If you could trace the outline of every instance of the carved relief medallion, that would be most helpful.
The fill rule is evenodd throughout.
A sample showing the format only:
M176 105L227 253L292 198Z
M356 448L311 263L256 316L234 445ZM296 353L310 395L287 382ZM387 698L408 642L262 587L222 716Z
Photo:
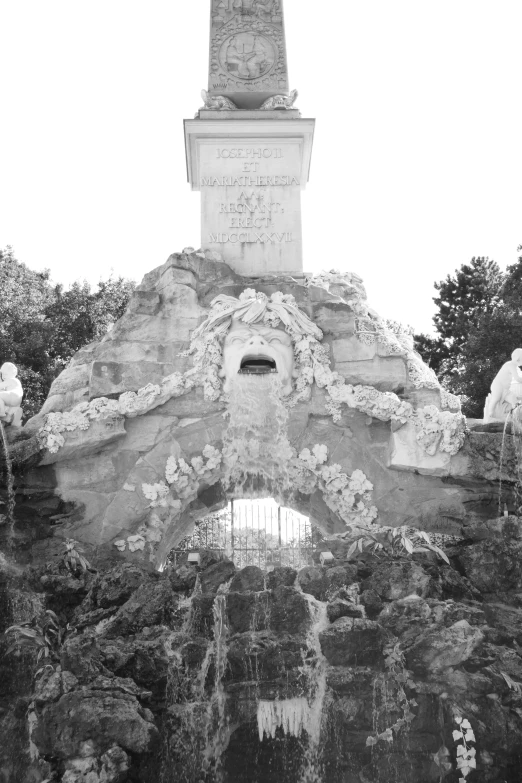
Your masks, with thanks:
M223 42L219 50L219 63L226 74L243 80L253 80L264 76L270 72L277 61L278 53L275 43L267 37L253 30L249 30L232 35Z

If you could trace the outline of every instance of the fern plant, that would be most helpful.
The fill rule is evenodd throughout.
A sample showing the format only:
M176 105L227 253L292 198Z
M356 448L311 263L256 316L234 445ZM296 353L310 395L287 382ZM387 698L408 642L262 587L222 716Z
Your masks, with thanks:
M56 614L51 610L46 610L30 621L11 626L5 630L5 634L11 641L6 651L6 655L25 649L33 650L36 654L37 665L40 661L43 665L35 674L36 677L46 668L53 665L59 661L59 650L64 640L67 629L63 629Z
M397 528L387 527L375 532L365 531L352 542L348 550L346 557L350 559L364 553L379 556L379 554L401 555L432 551L441 559L449 564L449 559L442 549L432 543L427 533L423 531L410 532L405 525Z
M66 539L64 542L64 546L63 563L69 572L74 575L80 571L93 570L89 562L80 551L78 544L79 543L72 539Z

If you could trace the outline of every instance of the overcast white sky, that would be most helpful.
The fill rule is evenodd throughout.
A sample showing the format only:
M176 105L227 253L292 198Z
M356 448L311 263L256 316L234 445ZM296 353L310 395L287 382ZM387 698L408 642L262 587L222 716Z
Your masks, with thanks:
M302 116L317 118L310 182L303 196L305 271L336 267L355 271L365 279L371 305L381 313L424 330L431 329L433 283L476 255L487 255L504 265L515 262L522 237L522 69L520 63L521 0L329 0L284 0L291 88L298 87ZM201 105L200 90L207 85L209 0L0 0L0 246L13 245L17 257L33 268L50 267L54 280L67 283L82 276L93 282L113 272L137 279L187 245L199 246L199 194L190 191L186 178L182 121Z

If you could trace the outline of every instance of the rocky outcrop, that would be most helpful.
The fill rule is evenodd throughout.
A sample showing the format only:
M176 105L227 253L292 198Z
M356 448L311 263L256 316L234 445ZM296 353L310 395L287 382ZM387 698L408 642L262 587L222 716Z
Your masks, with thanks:
M363 779L372 783L396 778L403 783L436 782L456 768L457 744L453 738L456 717L468 719L476 737L477 783L517 783L522 719L522 623L516 578L505 577L503 598L474 586L457 570L483 556L484 540L464 542L451 550L451 567L425 554L403 557L366 555L349 562L336 558L330 567L277 568L266 574L251 565L238 571L231 562L202 553L203 568L196 585L195 572L183 565L159 574L130 563L116 564L88 577L70 576L84 586L71 603L56 579L42 579L35 570L29 578L47 604L57 607L64 627L69 623L58 661L38 676L34 692L32 741L47 765L47 776L66 783L185 781L214 780L218 769L223 783L262 783L275 777L283 783L297 783L307 763L327 783ZM504 524L503 535L493 539L495 558L489 565L490 574L511 555L518 538L514 528ZM281 725L259 739L258 718L261 703L266 715L288 715ZM315 752L306 716L322 714L320 741ZM323 601L304 591L306 584L323 591Z

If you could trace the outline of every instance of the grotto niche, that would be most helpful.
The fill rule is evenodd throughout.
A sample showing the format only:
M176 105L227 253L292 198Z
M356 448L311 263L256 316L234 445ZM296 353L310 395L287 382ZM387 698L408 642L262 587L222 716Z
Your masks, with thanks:
M300 199L309 175L315 120L302 118L288 85L282 0L236 0L211 4L209 84L197 117L184 122L189 184L201 194L201 247L176 253L143 277L122 317L100 341L84 346L54 381L42 410L20 428L20 387L15 410L0 411L5 481L0 541L0 783L441 783L519 783L522 758L522 537L520 525L521 432L518 414L509 424L490 410L492 422L465 420L457 397L445 390L414 349L411 330L381 318L369 305L362 279L354 273L332 269L314 276L303 273ZM241 567L235 546L186 545L192 534L234 502L269 500L306 516L314 530L307 565L265 559ZM505 397L505 377L518 374L516 358L490 402L513 405L519 395ZM18 384L7 365L8 392Z
M514 436L485 431L483 423L465 421L457 404L413 350L411 335L397 324L385 322L368 306L362 281L355 275L333 271L297 280L288 276L246 279L206 252L184 251L144 277L119 323L99 342L81 350L54 383L42 411L10 438L9 453L15 470L17 502L11 544L2 571L6 621L4 679L2 730L7 739L0 766L5 779L95 782L271 783L454 780L459 769L484 781L518 780L519 751L519 595L522 585L518 518L498 515L499 500L513 510L517 467ZM268 497L307 516L320 534L308 565L235 566L234 551L199 547L195 558L170 554L206 518L238 499ZM50 640L43 666L15 654L17 635L28 626L33 639L46 632Z

